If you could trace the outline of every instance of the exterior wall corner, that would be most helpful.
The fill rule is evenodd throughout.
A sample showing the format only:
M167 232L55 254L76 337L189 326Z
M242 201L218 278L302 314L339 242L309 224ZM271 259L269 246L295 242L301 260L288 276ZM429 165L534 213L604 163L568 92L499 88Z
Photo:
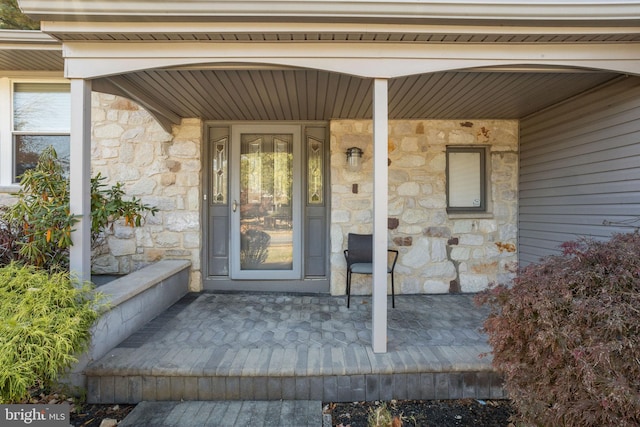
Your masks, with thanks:
M134 196L144 203L157 207L160 211L154 216L148 214L142 227L134 228L118 223L106 234L106 244L94 252L93 268L95 273L126 274L162 259L186 259L192 263L189 287L190 291L199 291L202 287L200 269L201 259L201 191L202 173L201 158L203 122L198 119L185 119L178 125L174 125L171 134L164 131L151 115L131 101L116 96L93 92L92 100L92 175L100 173L107 178L106 185L122 182L127 196Z

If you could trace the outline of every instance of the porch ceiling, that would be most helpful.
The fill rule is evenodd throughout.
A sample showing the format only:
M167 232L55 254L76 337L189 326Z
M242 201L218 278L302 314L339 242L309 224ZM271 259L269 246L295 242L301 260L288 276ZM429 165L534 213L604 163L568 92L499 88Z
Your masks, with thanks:
M208 120L300 120L371 119L371 80L346 75L314 70L274 70L150 70L99 79L94 82L94 90L122 95L135 100L154 114L166 127L184 117L198 117ZM391 80L389 87L389 119L411 118L436 119L518 119L599 85L615 77L614 73L585 72L565 70L538 72L524 70L520 71L490 71L444 72L404 77Z

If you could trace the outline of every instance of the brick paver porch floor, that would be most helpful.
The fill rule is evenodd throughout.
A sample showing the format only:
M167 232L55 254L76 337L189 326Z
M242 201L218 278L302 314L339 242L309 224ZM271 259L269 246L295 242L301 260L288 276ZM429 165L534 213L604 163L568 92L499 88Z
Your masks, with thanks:
M487 313L486 308L474 306L472 295L396 295L396 309L388 309L388 353L376 354L371 349L371 297L352 296L351 309L346 309L346 298L321 295L203 293L189 295L88 368L88 398L90 402L121 403L142 401L219 400L303 400L346 401L385 399L441 399L465 397L484 398L504 398L500 378L491 370L491 356L481 358L480 354L491 352L486 337L480 330Z

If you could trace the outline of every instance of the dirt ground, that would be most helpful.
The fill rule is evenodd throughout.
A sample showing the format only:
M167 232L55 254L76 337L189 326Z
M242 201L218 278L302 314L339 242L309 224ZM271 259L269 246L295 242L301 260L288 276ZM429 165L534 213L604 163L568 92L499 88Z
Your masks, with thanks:
M432 427L505 427L510 426L509 417L514 413L509 400L491 400L461 399L435 401L429 400L404 400L385 402L330 403L324 405L325 413L332 414L332 426L339 427L367 427L369 417L384 404L392 415L403 422L393 424L394 427L407 426Z

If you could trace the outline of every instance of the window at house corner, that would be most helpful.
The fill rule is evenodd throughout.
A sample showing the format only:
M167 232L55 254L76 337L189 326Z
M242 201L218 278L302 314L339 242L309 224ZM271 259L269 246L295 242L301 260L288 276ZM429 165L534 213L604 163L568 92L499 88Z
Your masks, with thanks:
M446 152L447 158L447 212L454 212L481 211L486 211L485 189L486 185L485 170L485 148L479 148L448 147Z
M70 85L66 83L14 83L13 90L13 124L14 182L18 182L20 176L27 170L35 167L41 152L50 145L54 147L64 167L68 172L70 151Z

